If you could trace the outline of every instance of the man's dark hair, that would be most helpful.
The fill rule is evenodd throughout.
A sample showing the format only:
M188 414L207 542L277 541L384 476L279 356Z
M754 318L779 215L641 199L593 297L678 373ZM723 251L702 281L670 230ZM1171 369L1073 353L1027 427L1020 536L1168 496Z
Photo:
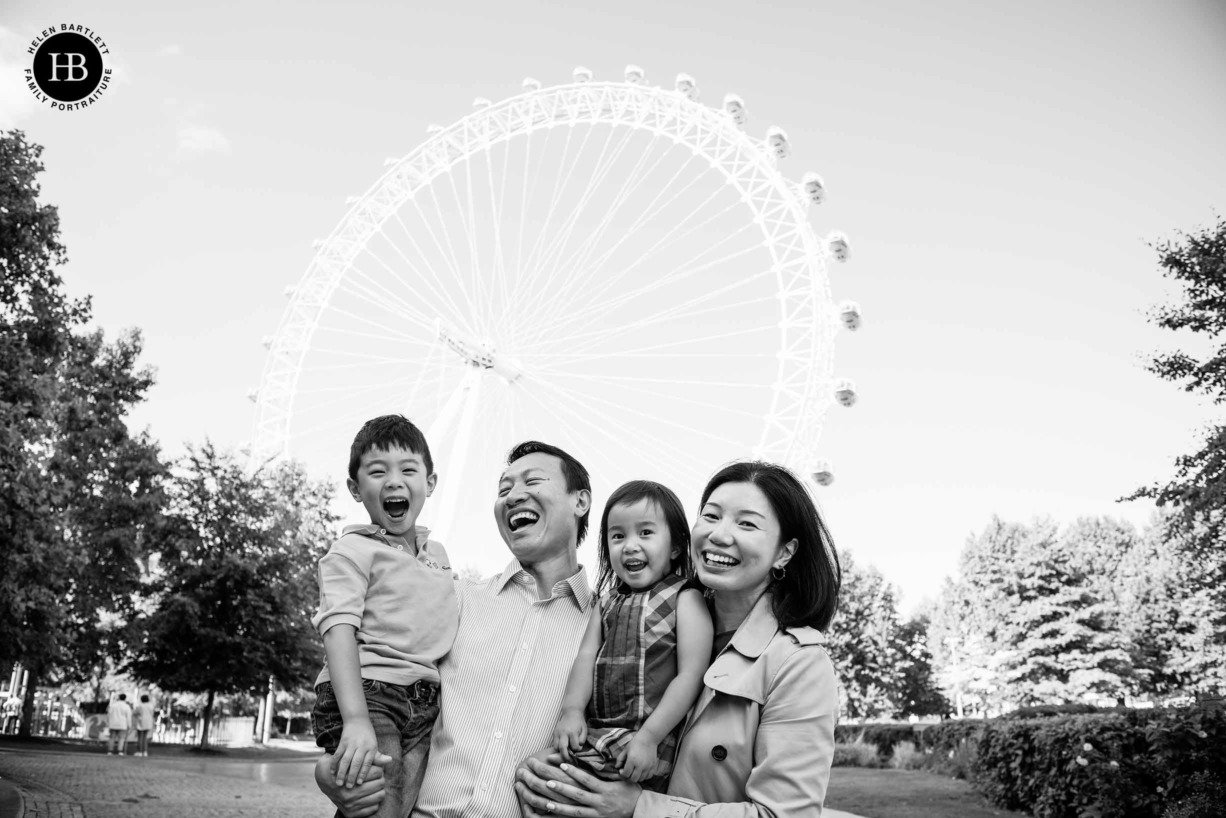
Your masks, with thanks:
M529 441L520 443L511 449L506 460L508 466L522 457L536 453L541 453L557 457L561 462L561 469L565 482L566 492L572 493L582 490L591 491L589 474L585 467L569 453L555 446L537 441ZM588 528L589 508L579 520L577 532L577 543L582 543Z
M358 432L351 446L348 471L350 479L356 480L358 470L362 456L373 449L387 451L393 446L398 446L422 457L428 474L434 474L432 458L424 435L418 427L402 415L394 414L377 417L366 422Z

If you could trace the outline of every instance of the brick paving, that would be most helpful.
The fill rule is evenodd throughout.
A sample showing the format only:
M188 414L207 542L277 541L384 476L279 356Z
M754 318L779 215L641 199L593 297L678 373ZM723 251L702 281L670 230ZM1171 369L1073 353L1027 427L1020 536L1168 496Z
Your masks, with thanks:
M0 750L0 777L19 786L26 806L22 818L235 818L329 818L334 812L310 779L313 760L272 762L209 762L111 756L103 754Z

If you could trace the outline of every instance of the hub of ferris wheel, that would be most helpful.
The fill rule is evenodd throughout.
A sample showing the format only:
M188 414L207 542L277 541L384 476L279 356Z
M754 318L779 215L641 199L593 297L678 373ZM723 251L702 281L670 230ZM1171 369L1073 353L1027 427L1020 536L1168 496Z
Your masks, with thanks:
M491 344L468 337L455 328L447 326L440 319L436 325L438 339L459 356L464 364L478 369L489 370L500 376L508 383L513 383L522 376L522 368L516 360L498 354Z

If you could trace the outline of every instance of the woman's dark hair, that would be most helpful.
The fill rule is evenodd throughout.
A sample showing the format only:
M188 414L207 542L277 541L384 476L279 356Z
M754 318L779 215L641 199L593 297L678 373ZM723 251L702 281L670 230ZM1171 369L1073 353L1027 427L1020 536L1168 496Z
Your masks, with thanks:
M780 627L807 626L823 631L830 625L836 611L841 583L841 569L831 536L814 503L798 477L785 467L764 461L738 461L721 468L708 482L701 496L700 508L705 506L713 490L726 483L750 483L757 486L767 498L780 526L780 542L796 539L797 547L786 567L783 580L772 579L771 585L773 613Z
M506 462L508 466L517 460L530 454L541 453L555 457L561 462L561 471L564 478L566 491L571 494L582 490L591 492L589 473L586 468L574 457L559 447L533 440L520 443L513 447L508 454ZM590 513L590 508L578 520L576 544L582 544L587 531Z
M616 489L607 500L600 521L596 589L598 595L616 587L618 580L611 563L608 541L608 521L611 510L618 505L630 505L645 500L655 505L662 513L669 532L672 548L679 550L678 556L672 559L671 572L688 580L693 578L693 569L690 551L690 529L681 501L672 490L656 482L643 480L634 480L626 483Z

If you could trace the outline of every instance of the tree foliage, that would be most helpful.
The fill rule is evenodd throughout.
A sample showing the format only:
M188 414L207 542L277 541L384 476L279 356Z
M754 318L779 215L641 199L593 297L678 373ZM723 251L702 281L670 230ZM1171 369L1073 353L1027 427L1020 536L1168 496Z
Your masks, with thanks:
M331 491L327 485L310 481L295 464L284 464L249 474L233 456L206 444L186 455L170 488L171 499L160 541L160 576L154 587L156 605L137 624L143 636L129 665L135 674L168 689L207 694L205 725L209 720L215 694L265 690L270 675L286 688L308 683L322 661L322 648L309 620L316 599L315 564L330 542L335 521L328 508ZM200 743L208 744L207 726Z
M131 437L125 421L129 409L144 398L153 381L152 372L138 367L142 342L135 331L108 345L100 332L82 332L90 314L88 299L69 299L56 269L66 262L55 208L38 202L41 147L27 143L20 131L0 135L0 658L23 663L30 675L21 729L28 732L36 685L44 682L86 678L121 649L120 632L138 593L148 530L160 510L163 470L155 444L146 436Z
M1162 329L1199 336L1206 342L1206 351L1200 355L1186 350L1155 353L1149 360L1148 369L1162 379L1180 384L1186 392L1200 393L1219 406L1226 402L1226 219L1219 217L1215 226L1154 245L1164 275L1183 289L1179 301L1152 310L1150 321ZM1172 531L1180 533L1184 544L1198 552L1214 556L1218 572L1211 580L1219 586L1226 577L1226 423L1218 422L1206 429L1200 450L1176 458L1174 476L1168 481L1138 489L1129 499L1145 497L1176 512L1168 524Z
M903 650L899 638L899 622L896 591L875 567L859 567L846 552L840 555L843 574L838 613L825 636L839 678L843 716L860 720L892 715L899 709L899 699L903 683Z

